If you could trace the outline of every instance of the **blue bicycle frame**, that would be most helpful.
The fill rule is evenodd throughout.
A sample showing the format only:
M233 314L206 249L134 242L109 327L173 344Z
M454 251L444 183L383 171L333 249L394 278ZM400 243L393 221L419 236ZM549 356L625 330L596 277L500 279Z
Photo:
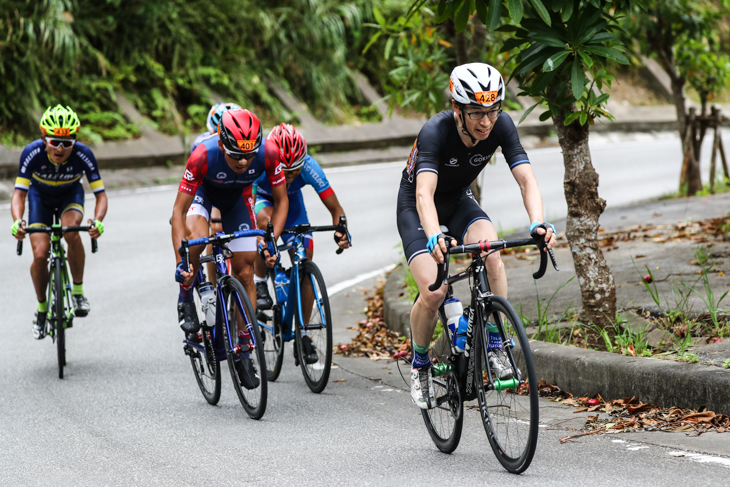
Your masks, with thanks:
M205 278L202 268L202 263L215 262L216 266L217 287L216 302L216 322L212 327L208 324L207 328L211 329L211 335L216 361L221 362L227 358L222 326L226 323L230 324L229 318L236 319L228 316L228 311L223 301L223 289L227 281L232 278L228 273L228 267L227 258L219 244L213 242L213 253L205 256L201 256L201 266L196 277L194 285L197 287ZM249 352L253 351L258 346L252 328L252 319L246 314L241 298L236 296L236 305L244 320L251 339L249 346ZM266 236L265 232L258 230L249 230L245 231L238 231L233 233L234 238L250 236ZM192 341L186 337L185 344L205 354L204 344ZM207 237L190 240L187 246L207 245L211 240ZM238 345L236 344L237 334L228 334L229 348L234 351ZM217 233L216 237L227 236L223 233Z
M301 289L299 275L299 270L302 262L306 257L303 235L295 234L293 239L285 245L279 247L280 254L284 254L285 251L294 251L289 284L285 290L287 293L287 300L283 303L279 303L281 307L282 321L282 338L285 342L293 340L295 335L293 327L294 311L296 309L299 319L299 323L305 323L302 307L302 303L299 297ZM312 289L315 294L314 298L322 317L325 312L321 309L322 305L321 297L315 295L318 288L314 281L314 277L310 276ZM271 326L266 322L259 320L258 324L273 335L273 320ZM284 270L283 266L278 262L273 269L275 274ZM323 322L322 327L327 325Z

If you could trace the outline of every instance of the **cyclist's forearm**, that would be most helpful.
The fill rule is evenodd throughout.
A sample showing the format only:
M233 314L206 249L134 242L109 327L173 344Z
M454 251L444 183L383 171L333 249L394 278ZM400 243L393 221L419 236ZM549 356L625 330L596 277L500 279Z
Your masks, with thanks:
M416 199L416 206L420 221L424 231L427 237L441 232L438 221L438 215L432 195L429 199L429 196L417 194Z
M107 212L108 206L108 200L107 196L105 192L102 192L95 194L96 202L94 216L95 220L103 221Z
M544 222L543 208L541 192L537 181L528 163L517 167L513 170L513 174L520 187L524 205L531 222Z
M324 204L329 211L332 217L333 225L338 225L340 216L345 216L345 213L337 198L335 194L333 194L322 200Z
M173 209L171 221L172 231L171 229L173 247L177 263L179 263L181 260L178 250L182 242L182 239L186 237L186 232L185 215L193 200L193 196L178 192Z
M434 198L435 192L438 181L438 177L433 173L428 172L417 175L416 200L416 208L424 231L427 237L441 232Z
M271 218L271 222L274 228L274 234L275 238L279 237L285 225L289 209L289 202L285 185L281 185L275 188L272 188L272 194L274 201L274 207Z
M22 220L24 212L27 192L20 190L16 189L13 194L11 204L11 214L14 221L18 220Z

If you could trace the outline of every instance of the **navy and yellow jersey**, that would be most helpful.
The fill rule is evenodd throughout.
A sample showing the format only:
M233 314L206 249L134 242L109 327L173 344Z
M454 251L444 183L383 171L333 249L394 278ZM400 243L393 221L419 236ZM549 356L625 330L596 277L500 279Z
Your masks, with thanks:
M14 188L27 192L31 185L43 196L58 197L65 194L81 182L81 178L85 174L92 190L96 194L104 191L104 185L99 173L97 162L93 153L86 145L76 142L68 159L63 164L55 164L49 159L42 139L38 139L26 146L21 155L19 170Z

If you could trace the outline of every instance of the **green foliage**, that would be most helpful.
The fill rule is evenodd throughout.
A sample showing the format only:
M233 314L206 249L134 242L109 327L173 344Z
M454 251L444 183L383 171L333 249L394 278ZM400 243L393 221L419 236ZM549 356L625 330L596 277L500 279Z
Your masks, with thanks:
M522 93L541 100L526 112L525 116L543 102L549 109L540 116L543 121L558 115L566 126L578 121L581 125L592 124L596 118L604 117L613 120L613 116L604 109L609 95L603 92L604 87L610 86L614 79L608 72L612 63L629 64L624 43L616 34L621 29L617 22L620 15L636 5L643 6L642 0L439 0L435 15L436 22L452 21L456 32L465 31L474 15L494 34L505 35L500 52L508 53L515 50L517 66L511 75L519 80ZM384 17L379 31L371 40L371 44L385 31L390 30L392 35L408 33L409 22L428 11L433 19L433 12L426 7L427 0L415 0L405 17L398 22L388 24ZM414 99L425 96L414 91L411 95ZM415 84L412 89L424 91L423 86Z
M347 59L356 57L362 45L361 27L370 14L370 4L364 0L343 2L336 0L113 0L3 0L5 16L0 19L0 52L0 128L35 134L37 122L35 112L57 102L71 105L78 112L110 112L94 125L92 119L85 122L80 135L91 139L135 136L136 130L121 120L115 128L104 123L119 120L115 92L124 91L139 111L152 120L157 128L168 133L202 130L207 110L213 102L211 88L227 99L254 110L267 125L292 120L292 116L268 90L272 82L285 85L308 104L315 114L327 120L338 117L340 105L361 104L361 97L352 78Z
M384 99L388 100L391 113L396 105L430 116L434 113L443 109L446 101L443 94L444 88L448 86L448 64L450 60L446 49L451 45L443 39L435 27L436 21L435 14L427 8L408 16L400 15L389 22L377 6L373 6L373 13L377 24L369 25L377 30L363 50L365 54L381 37L385 37L382 58L389 63L388 79L384 80L383 86L387 94Z
M646 10L636 8L632 9L631 16L624 19L622 25L626 32L626 39L637 46L639 51L645 55L655 57L683 83L687 81L699 93L703 103L712 99L730 86L730 58L722 45L721 29L730 12L730 0L646 0Z

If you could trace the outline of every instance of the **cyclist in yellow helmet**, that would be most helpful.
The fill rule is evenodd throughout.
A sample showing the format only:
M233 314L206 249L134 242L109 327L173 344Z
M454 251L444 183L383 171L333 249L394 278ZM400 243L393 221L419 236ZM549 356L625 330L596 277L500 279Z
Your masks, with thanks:
M11 205L12 222L11 233L17 240L25 239L26 228L52 226L54 214L58 215L63 226L81 226L84 209L84 191L80 179L85 174L96 199L93 223L95 227L88 232L92 238L99 238L104 230L103 219L107 211L107 199L94 154L88 147L76 140L80 125L77 114L69 107L57 106L46 109L40 122L42 137L30 143L22 152ZM36 321L32 332L36 339L44 338L45 323L48 306L46 295L49 277L48 262L50 247L50 236L43 233L34 233L29 236L33 252L31 275L38 300ZM85 253L78 231L64 234L68 247L68 260L73 280L72 296L74 301L76 317L86 316L90 309L88 302L83 293L83 278L85 259ZM27 227L23 217L27 198L29 204ZM87 220L90 226L93 220Z

